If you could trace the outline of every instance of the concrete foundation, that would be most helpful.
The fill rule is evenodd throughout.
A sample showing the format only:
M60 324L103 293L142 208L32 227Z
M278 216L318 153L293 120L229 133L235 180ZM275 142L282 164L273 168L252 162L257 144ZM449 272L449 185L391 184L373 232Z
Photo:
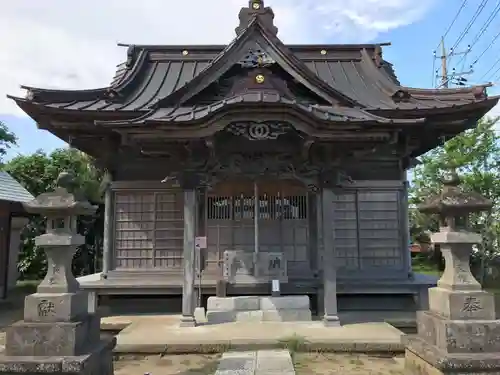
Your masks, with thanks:
M305 321L312 321L309 296L281 296L277 297L263 296L239 296L237 297L209 297L207 304L207 310L206 317L208 324L216 324L234 322L282 322Z

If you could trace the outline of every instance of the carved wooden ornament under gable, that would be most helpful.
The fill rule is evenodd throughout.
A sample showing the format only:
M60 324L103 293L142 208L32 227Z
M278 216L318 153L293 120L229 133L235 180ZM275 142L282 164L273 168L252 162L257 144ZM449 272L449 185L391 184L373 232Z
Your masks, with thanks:
M289 124L272 121L257 122L253 121L244 121L232 123L226 127L226 131L235 135L244 137L249 140L253 141L276 140L282 135L290 131L293 131L293 127Z
M239 65L240 65L244 68L251 68L266 67L271 65L275 63L275 62L265 51L260 45L256 43L254 47L250 47L247 54L239 61Z

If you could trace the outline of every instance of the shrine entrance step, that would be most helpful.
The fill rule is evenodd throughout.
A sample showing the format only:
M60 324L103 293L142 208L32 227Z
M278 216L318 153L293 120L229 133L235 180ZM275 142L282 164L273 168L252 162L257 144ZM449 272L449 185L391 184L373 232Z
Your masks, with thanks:
M312 320L309 297L304 294L299 296L280 296L276 297L268 296L248 296L226 297L209 297L207 304L207 311L206 318L208 324L216 324L234 322L266 322L264 321L279 322L310 321Z

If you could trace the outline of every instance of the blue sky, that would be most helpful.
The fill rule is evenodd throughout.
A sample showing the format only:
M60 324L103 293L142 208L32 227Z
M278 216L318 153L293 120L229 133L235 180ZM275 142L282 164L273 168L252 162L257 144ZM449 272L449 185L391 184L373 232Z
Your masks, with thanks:
M111 79L115 65L125 58L126 50L115 47L115 42L160 43L168 44L191 43L225 43L231 39L236 21L237 9L247 2L239 0L221 0L233 13L223 17L219 23L206 28L200 33L179 32L179 27L173 25L169 31L167 24L155 18L157 25L145 16L143 22L150 27L144 27L134 34L129 22L117 20L117 28L110 29L109 24L115 22L105 17L90 19L96 15L87 14L84 9L71 20L71 16L58 18L53 14L64 4L59 0L50 0L45 3L53 9L53 13L36 10L30 19L29 10L18 5L10 6L0 23L21 30L31 27L16 41L9 40L0 42L3 52L7 52L7 59L0 58L0 81L4 78L10 83L0 90L0 94L18 94L17 84L33 84L44 87L85 88L103 86ZM462 0L393 0L394 6L380 6L376 12L364 12L361 2L370 3L375 7L388 1L370 0L346 0L342 2L317 0L314 4L321 4L301 19L300 11L292 7L296 0L267 1L274 9L283 40L290 43L313 43L392 42L392 46L384 48L384 58L393 63L397 74L403 85L417 87L432 87L433 63L432 53L462 3ZM34 122L17 110L3 96L0 100L0 118L19 138L18 146L9 151L8 158L21 154L28 154L40 149L49 152L66 144L48 133L37 129ZM500 39L487 50L475 66L475 73L467 77L472 83L481 83L487 80L500 79L500 71L493 77L483 75L500 56ZM446 43L450 48L471 19L482 0L470 0L446 38ZM463 51L482 27L499 2L490 0L455 51ZM465 67L489 45L500 28L500 15L493 21L466 58ZM92 23L94 29L91 33L86 27L77 28L77 22ZM42 36L53 39L54 44L39 43ZM172 17L179 18L187 11L180 7ZM450 68L455 66L461 57L452 57ZM165 6L152 0L144 0L156 6ZM490 94L500 93L498 89L492 88ZM20 4L28 5L27 0L19 0ZM341 5L343 10L342 17L338 15ZM60 40L61 47L53 47ZM436 61L435 68L439 67L440 61ZM207 13L209 8L199 11ZM137 12L130 10L130 16ZM121 4L132 3L125 0ZM332 15L338 16L334 21Z

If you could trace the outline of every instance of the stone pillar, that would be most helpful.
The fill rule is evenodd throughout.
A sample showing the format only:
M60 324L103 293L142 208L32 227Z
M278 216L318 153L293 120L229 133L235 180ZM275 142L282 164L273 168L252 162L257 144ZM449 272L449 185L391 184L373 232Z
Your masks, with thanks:
M182 313L181 326L195 326L194 312L195 308L195 275L196 271L195 256L195 236L196 214L196 193L194 189L189 189L184 191L184 237L183 260L183 269L184 275L183 280Z
M111 189L110 183L106 188L105 195L105 206L104 219L103 242L103 259L102 272L101 277L106 280L108 272L112 269L113 265L112 264L114 255L113 252L114 247L113 244L114 212L114 205L113 192Z
M420 208L422 212L438 214L442 221L440 232L431 235L432 242L439 245L445 261L445 270L436 287L429 289L429 310L417 312L418 335L406 339L405 374L500 374L500 321L495 319L494 297L489 293L485 292L470 271L469 260L473 245L481 243L481 235L467 231L466 225L469 212L477 212L491 207L491 202L476 194L464 193L458 187L458 176L453 174L451 180L445 182L443 192L438 196L432 197Z
M324 298L324 312L323 321L326 326L340 326L340 321L338 316L337 301L337 283L335 257L334 242L333 219L333 208L334 194L331 189L323 188L321 195L322 201L323 247L323 268Z
M60 187L51 192L42 194L32 201L24 204L26 211L47 217L47 233L35 238L35 244L43 248L47 257L47 274L39 286L36 293L26 297L24 309L24 320L15 323L6 329L6 339L5 352L0 358L0 373L13 373L44 374L50 373L67 374L94 374L113 375L112 351L116 343L116 339L100 340L100 317L88 312L88 295L81 290L71 270L72 258L78 246L84 244L85 238L76 233L78 215L92 215L97 208L69 192L68 188L73 185L70 175L62 174L59 179Z
M30 219L23 217L11 217L11 228L9 250L8 278L7 289L12 290L16 286L19 275L17 267L21 242L20 243L21 238L20 238L22 229L26 226Z

